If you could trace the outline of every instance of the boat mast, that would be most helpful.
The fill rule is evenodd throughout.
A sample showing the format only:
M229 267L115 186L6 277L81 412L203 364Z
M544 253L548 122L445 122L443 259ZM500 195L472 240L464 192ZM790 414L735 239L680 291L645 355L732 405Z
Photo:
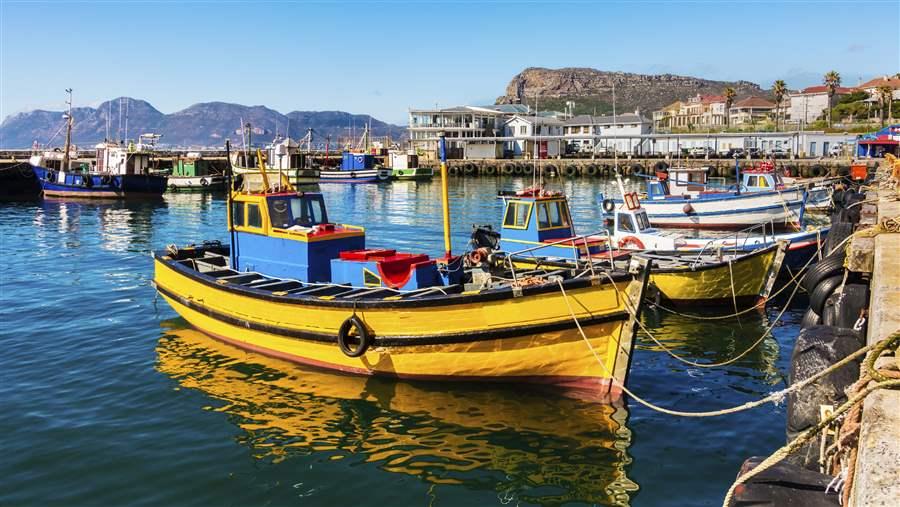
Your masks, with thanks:
M67 104L68 105L67 112L67 126L63 158L60 171L69 171L70 159L71 135L73 123L72 110L72 89L67 87L66 91L68 95Z
M442 202L442 210L444 234L445 257L448 261L451 257L450 220L448 186L448 174L445 132L439 132L439 149L440 163Z
M614 170L618 188L623 200L625 197L625 191L618 165L618 150L617 135L613 135L614 147ZM613 80L612 87L613 109L613 119L612 128L615 133L617 117L616 112L615 82Z

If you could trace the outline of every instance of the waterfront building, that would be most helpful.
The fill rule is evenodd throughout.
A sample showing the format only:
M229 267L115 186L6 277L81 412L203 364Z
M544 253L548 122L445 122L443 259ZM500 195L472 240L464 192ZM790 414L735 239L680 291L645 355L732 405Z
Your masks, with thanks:
M736 102L729 110L730 125L735 126L760 123L767 121L772 117L776 106L774 103L761 97L752 96Z
M448 108L410 109L408 129L411 147L422 153L435 153L439 132L445 132L450 158L460 158L464 157L462 139L471 138L497 137L502 135L504 123L513 116L520 114L530 114L530 108L523 104L505 104L501 105L475 106L461 106Z
M541 136L549 136L558 137L562 135L564 122L557 118L551 116L515 115L504 123L502 136L519 138L505 143L505 149L506 153L516 157L533 158L535 150L535 141L526 138ZM563 152L560 148L561 142L557 139L552 141L546 140L538 140L538 150L539 158L557 157Z
M610 115L601 116L583 115L576 116L565 121L563 127L563 134L570 151L579 152L589 152L595 149L604 152L616 150L622 153L641 153L646 147L647 142L639 137L651 133L653 129L653 121L641 115L638 109L633 112L614 116Z
M721 95L704 95L698 94L684 101L677 101L653 113L654 123L657 129L668 128L675 128L704 129L725 127L726 123L726 104L725 97Z
M805 88L799 92L789 94L788 121L794 123L808 124L817 120L826 112L829 107L828 87L824 85L818 85ZM835 89L834 101L835 103L839 100L840 96L847 95L855 91L851 88L841 87Z

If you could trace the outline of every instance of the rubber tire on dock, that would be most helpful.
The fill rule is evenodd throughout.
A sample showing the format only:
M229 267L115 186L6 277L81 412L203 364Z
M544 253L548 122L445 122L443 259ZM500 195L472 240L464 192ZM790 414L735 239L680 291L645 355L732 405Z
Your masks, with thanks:
M464 165L463 171L465 175L470 176L474 176L478 174L478 169L476 165L471 163L469 163Z
M840 292L833 292L825 302L822 312L822 324L841 328L852 329L860 316L862 310L868 308L870 294L868 285L860 283L847 283Z
M515 173L515 169L516 165L513 163L507 163L503 165L502 169L502 173L505 175L512 175Z
M863 340L860 334L852 330L820 325L801 330L792 353L789 383L793 385L829 367L863 346ZM854 383L859 377L859 361L854 361L809 385L787 396L787 437L789 441L801 432L817 424L820 412L819 405L830 404L838 405L846 400L845 389ZM817 466L819 445L817 439L813 439L796 454L792 455L788 460L798 465L815 470Z
M826 300L839 288L843 281L843 276L839 275L823 279L810 294L810 308L818 314L823 316L823 310Z
M810 169L810 174L814 177L819 177L824 175L828 173L825 167L819 164L814 164Z
M839 168L838 175L841 176L845 177L849 175L850 171L850 166L844 165L840 165Z
M666 162L662 161L658 161L654 166L655 173L656 172L668 172L669 166Z
M458 175L460 171L459 167L455 166L451 166L449 167L448 168L448 174L452 176L454 176Z
M613 168L609 165L604 163L601 167L601 176L605 178L610 178L613 174Z
M578 175L578 167L573 164L568 164L563 170L563 172L564 176L569 177L574 177Z
M544 166L544 170L545 174L552 175L558 174L559 171L556 165L552 164L547 164L549 165Z
M486 176L492 176L496 175L497 171L497 167L493 165L485 165L483 169L483 174Z
M811 171L810 167L809 166L805 166L800 169L799 172L800 177L806 178L810 177Z
M835 250L844 240L852 234L854 226L852 223L837 221L833 221L831 228L823 244L823 255L836 256L845 257L845 251L846 242L839 249Z
M643 174L645 169L643 165L639 164L636 163L631 166L631 174Z
M598 176L600 171L599 170L598 166L595 164L589 164L585 167L584 174L587 176L592 177L596 177Z
M534 174L535 165L531 164L524 164L523 169L523 175L528 176Z
M801 330L817 325L820 325L822 319L819 314L815 312L810 308L808 308L803 317L800 323Z
M840 275L843 271L844 256L841 251L840 254L827 257L813 265L804 276L801 281L801 285L808 293L812 293L815 288L826 278Z
M814 507L839 507L841 497L833 492L826 494L829 484L833 478L826 475L787 463L781 462L751 478L741 487L736 489L729 507L795 506ZM754 469L763 461L764 457L751 457L744 462L738 475L742 475Z
M515 175L523 175L524 171L524 164L516 164L514 172Z

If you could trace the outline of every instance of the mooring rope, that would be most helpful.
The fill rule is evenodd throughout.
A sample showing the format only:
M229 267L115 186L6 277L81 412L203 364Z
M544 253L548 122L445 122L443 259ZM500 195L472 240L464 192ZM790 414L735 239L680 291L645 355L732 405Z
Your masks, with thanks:
M634 393L623 384L619 384L624 393L628 395L644 406L652 410L670 415L686 417L713 417L735 413L754 408L769 402L780 402L785 396L810 384L850 363L882 342L866 346L852 353L823 371L780 391L771 394L761 399L752 401L733 407L712 411L692 412L678 411L659 406L645 400ZM617 381L590 343L573 310L567 294L560 280L557 281L569 312L581 336L596 359L612 382Z

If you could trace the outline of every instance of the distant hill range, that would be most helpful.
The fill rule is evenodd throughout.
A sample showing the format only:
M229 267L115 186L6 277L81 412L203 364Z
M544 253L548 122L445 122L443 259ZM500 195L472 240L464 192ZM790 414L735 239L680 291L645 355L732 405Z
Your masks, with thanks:
M104 140L107 135L107 118L109 118L109 137L114 140L125 138L125 113L127 101L127 137L134 140L142 133L162 134L160 144L167 146L188 147L222 147L229 137L237 147L241 142L240 126L249 122L253 128L252 141L254 145L272 140L277 133L283 136L288 128L290 137L299 139L305 136L309 127L314 129L314 142L323 141L329 135L334 143L351 135L361 137L365 124L370 123L372 137L390 136L397 141L407 135L405 127L389 124L365 115L336 111L295 111L284 114L263 106L250 106L219 102L200 103L171 114L164 114L142 99L129 99L108 100L96 108L86 107L74 108L73 142L83 148ZM36 110L7 117L0 125L0 148L29 148L35 140L43 145L60 146L64 141L63 112Z
M608 113L612 110L612 90L615 83L617 109L621 112L632 111L638 107L646 115L677 100L684 100L699 93L705 95L721 95L726 87L733 87L737 94L736 101L751 95L768 97L770 93L754 83L743 81L717 81L669 74L651 75L604 71L588 68L563 68L559 69L527 68L513 78L507 87L504 95L496 99L498 104L522 102L533 106L537 97L537 108L563 111L566 101L571 100L576 103L575 114Z

